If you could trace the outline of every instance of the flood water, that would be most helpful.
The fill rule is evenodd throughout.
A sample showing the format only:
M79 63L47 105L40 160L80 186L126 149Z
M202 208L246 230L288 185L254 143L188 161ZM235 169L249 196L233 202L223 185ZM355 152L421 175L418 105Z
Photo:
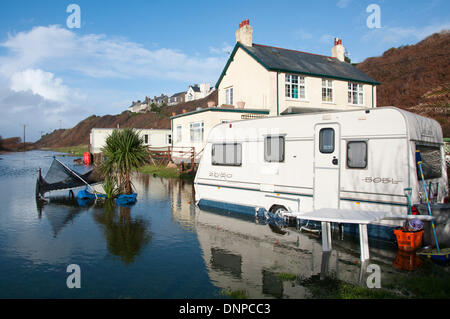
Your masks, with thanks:
M68 191L50 193L48 205L39 205L35 200L35 185L38 167L42 167L44 176L52 161L52 153L44 150L0 155L0 298L227 298L226 292L242 291L249 298L307 298L311 296L310 289L302 283L307 279L331 276L350 283L365 286L368 274L366 265L359 265L359 241L347 236L333 239L333 251L329 254L322 254L320 238L292 228L281 230L256 222L254 218L234 215L230 213L202 211L195 206L193 184L141 174L134 175L133 182L138 195L138 202L133 207L122 207L100 202L92 202L84 206L68 196ZM394 276L411 274L393 264L400 265L395 247L371 245L371 262L380 266L383 286ZM69 289L66 284L69 264L79 265L81 272L81 289ZM59 158L80 173L87 169L83 166L74 165L72 156Z

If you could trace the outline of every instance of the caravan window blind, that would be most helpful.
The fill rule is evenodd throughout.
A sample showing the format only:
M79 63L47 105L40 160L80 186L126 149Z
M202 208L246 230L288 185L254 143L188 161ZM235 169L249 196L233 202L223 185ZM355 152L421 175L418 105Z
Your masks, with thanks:
M422 168L425 180L426 179L440 178L442 175L442 159L441 150L439 146L432 146L416 145L416 150L420 150L422 161ZM418 179L421 180L420 171L416 166Z
M242 145L237 143L225 143L223 144L212 144L212 154L211 156L212 160L212 165L236 166L242 166Z
M334 151L335 146L334 129L330 128L324 128L320 130L319 135L319 149L321 153L333 153Z
M362 169L367 167L367 142L363 141L352 141L347 143L347 167L349 168Z
M270 162L284 162L285 152L285 138L282 136L266 136L264 142L264 157L265 161Z

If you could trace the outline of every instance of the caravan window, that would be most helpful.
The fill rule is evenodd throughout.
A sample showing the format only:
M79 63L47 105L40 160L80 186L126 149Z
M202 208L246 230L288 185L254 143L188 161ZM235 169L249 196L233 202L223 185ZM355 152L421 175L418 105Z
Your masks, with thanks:
M212 144L212 154L211 156L212 160L212 165L238 166L242 166L242 145L237 143L229 143L227 144Z
M363 141L352 141L347 143L347 167L349 168L353 168L362 169L367 167L367 142Z
M264 157L265 161L270 162L284 162L285 152L285 138L282 136L267 136L266 138L265 136L264 147Z
M422 167L424 178L427 179L440 178L442 175L442 160L441 151L439 146L432 146L416 145L416 150L420 150L422 161ZM420 171L417 166L417 175L419 180L421 180Z
M320 130L319 135L319 149L321 153L332 153L334 152L335 144L334 146L335 141L334 136L335 134L334 129L330 128L324 128Z

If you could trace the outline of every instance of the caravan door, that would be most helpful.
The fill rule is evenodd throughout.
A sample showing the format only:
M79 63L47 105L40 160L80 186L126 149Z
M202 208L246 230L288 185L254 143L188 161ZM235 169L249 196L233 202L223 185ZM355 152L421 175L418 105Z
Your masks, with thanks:
M340 155L340 128L338 123L330 123L328 124L318 124L315 126L314 149L314 173L313 196L313 206L315 210L323 208L339 208L339 197Z

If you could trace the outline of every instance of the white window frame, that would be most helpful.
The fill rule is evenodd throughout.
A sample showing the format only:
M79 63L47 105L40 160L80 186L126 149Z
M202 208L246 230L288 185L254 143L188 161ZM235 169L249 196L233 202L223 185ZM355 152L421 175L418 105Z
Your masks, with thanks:
M348 89L347 100L349 105L364 105L364 89L363 84L355 82L348 82ZM354 103L354 94L356 94L357 103Z
M307 99L306 88L306 78L303 76L296 74L285 74L285 96L287 99L300 100L305 100ZM293 97L292 94L293 90L292 89L293 86L297 86L297 97ZM301 93L301 88L303 88L304 95L302 98ZM294 81L293 77L297 77L297 82Z
M229 87L225 89L225 104L230 105L234 105L234 92L233 87Z
M334 81L330 79L324 78L322 78L321 100L322 102L323 103L334 103ZM325 89L326 91L326 95L324 96L328 97L328 90L331 90L331 101L325 100L324 99L323 90ZM325 87L324 85L325 82ZM330 84L331 82L331 86Z
M180 124L181 125L177 125L176 128L176 142L181 142L182 140L182 125Z
M284 162L285 160L285 136L277 135L268 135L270 136L265 136L264 141L264 160L267 162ZM279 148L275 154L271 152L277 150L272 147L272 142L268 143L273 139L278 139L278 144ZM270 150L268 147L270 144Z
M204 122L202 121L197 121L199 122L194 122L190 123L190 142L203 142L204 136ZM201 136L200 138L196 137L195 133L196 131L200 131L201 132L200 136Z
M216 143L211 145L211 164L214 166L242 166L242 143ZM233 147L232 156L233 154L233 162L227 162L227 158L226 153L228 147ZM220 158L218 162L217 160L216 148L221 148L221 152L222 158Z

